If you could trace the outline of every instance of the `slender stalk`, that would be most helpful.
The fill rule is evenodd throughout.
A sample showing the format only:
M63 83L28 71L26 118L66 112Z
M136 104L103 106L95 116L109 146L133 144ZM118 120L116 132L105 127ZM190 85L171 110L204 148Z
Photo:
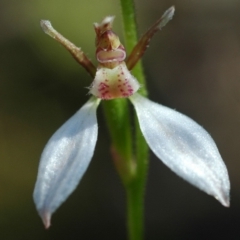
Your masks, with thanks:
M109 101L104 101L103 103L105 116L110 133L112 142L112 146L111 150L113 159L117 170L124 185L130 180L133 173L134 169L132 158L133 154L132 147L132 139L131 124L129 110L129 103L128 105L129 100L123 98L121 99L116 99Z
M159 19L150 27L146 33L142 35L138 42L134 47L127 59L126 62L128 69L131 70L141 58L149 45L150 41L155 33L162 29L172 18L175 10L174 6L172 6L166 11L165 12L160 19Z
M138 240L143 239L143 215L144 215L142 210L143 202L144 202L142 194L139 190L136 182L135 182L128 188L126 192L127 198L127 207L128 227L128 231L129 239L134 240Z
M128 55L133 50L138 41L137 27L136 20L134 2L133 0L120 0L121 4L122 13L124 28L125 45ZM145 86L145 79L141 60L139 60L132 71L133 75L137 78L142 87L139 92L143 95L147 96L147 90Z
M96 68L91 61L84 53L80 48L76 46L62 35L53 28L49 20L42 20L41 19L40 24L44 32L64 46L71 54L77 62L85 68L92 77L94 77L96 72Z
M135 115L135 150L135 162L136 166L135 173L130 182L125 185L127 198L127 207L128 229L129 240L140 240L144 238L144 195L145 191L146 179L148 167L148 148L140 130L137 117ZM125 39L125 45L128 53L133 50L138 41L134 7L134 3L133 0L120 0L121 4L124 27ZM138 61L135 67L132 71L133 74L138 80L142 86L140 94L147 96L147 92L145 84L145 80L141 61Z

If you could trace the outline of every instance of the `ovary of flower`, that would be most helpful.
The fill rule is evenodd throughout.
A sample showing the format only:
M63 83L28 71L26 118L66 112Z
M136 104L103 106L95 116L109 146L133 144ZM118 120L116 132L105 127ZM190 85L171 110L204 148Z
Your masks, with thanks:
M121 44L117 36L111 33L113 17L106 17L101 24L95 24L95 29L97 37L96 42L97 49L96 54L99 64L94 81L90 87L90 93L94 96L73 116L61 127L57 131L50 139L45 147L41 157L37 180L34 191L34 200L38 211L47 229L50 225L51 215L74 190L82 178L92 158L97 140L98 128L96 114L98 105L102 99L108 99L128 97L132 103L136 111L138 117L140 128L144 137L150 148L160 160L174 172L181 177L193 185L216 198L225 206L229 206L229 197L230 185L226 167L211 136L200 126L190 118L180 113L169 108L153 102L138 94L139 85L137 81L131 74L125 64L124 48ZM164 16L172 17L174 9L170 9ZM131 62L130 66L134 65L135 60ZM138 48L134 50L138 53ZM104 36L103 40L100 36Z

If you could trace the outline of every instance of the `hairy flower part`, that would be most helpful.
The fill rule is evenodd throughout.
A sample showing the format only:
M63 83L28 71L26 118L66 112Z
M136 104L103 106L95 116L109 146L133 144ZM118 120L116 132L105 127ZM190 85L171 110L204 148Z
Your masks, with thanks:
M76 46L71 42L55 30L52 26L49 20L41 20L40 23L41 26L43 31L48 35L57 41L65 47L70 53L73 57L80 65L86 69L89 74L93 77L95 76L96 68L93 64L79 47Z
M90 93L99 98L107 100L111 99L118 98L128 97L137 92L139 88L139 84L137 80L133 77L126 67L125 62L122 62L117 66L113 69L100 66L97 71L96 74L95 78L90 88Z
M226 167L212 138L205 130L190 118L176 111L153 102L138 94L139 83L131 74L124 61L126 54L123 46L118 37L112 30L113 17L106 17L100 24L94 23L96 35L96 57L99 63L94 80L90 88L90 93L94 96L52 136L45 147L41 157L34 193L34 199L36 207L47 229L50 225L51 215L74 190L83 176L93 156L98 134L96 112L101 99L129 98L136 111L142 133L150 148L159 159L175 173L201 190L215 197L223 206L229 206L229 197L230 185ZM81 50L67 40L52 27L49 21L42 21L41 24L45 32L65 46L82 65L93 75L96 67L87 64L89 60ZM175 10L172 6L163 16L144 36L130 55L132 59L127 66L134 66L138 60L133 53L140 54L149 41L156 29L164 26L172 17Z
M166 10L165 12L160 19L158 19L154 25L149 28L147 32L142 35L138 42L133 49L127 59L126 62L128 69L131 70L141 58L145 52L149 45L150 41L156 32L157 32L163 28L173 17L175 11L175 7L173 6Z
M112 25L114 17L105 17L100 24L96 23L94 24L96 35L96 57L99 63L94 80L90 88L90 93L99 98L107 100L117 98L125 98L130 96L137 92L140 86L138 82L131 74L127 68L124 61L126 54L124 47L121 43L118 36L112 31Z
M120 42L119 38L113 31L109 30L104 32L97 38L96 51L96 57L98 62L103 64L107 63L116 62L114 63L120 62L125 60L126 56L125 48L124 47ZM109 67L109 64L105 65Z
M98 62L102 64L101 66L103 67L105 66L109 68L113 68L119 64L117 63L124 61L126 57L126 54L124 46L121 43L118 36L112 30L112 26L114 18L113 16L109 16L104 18L102 22L100 24L96 23L94 25L95 30L96 34L96 57L98 61ZM112 63L113 64L108 64L108 63Z

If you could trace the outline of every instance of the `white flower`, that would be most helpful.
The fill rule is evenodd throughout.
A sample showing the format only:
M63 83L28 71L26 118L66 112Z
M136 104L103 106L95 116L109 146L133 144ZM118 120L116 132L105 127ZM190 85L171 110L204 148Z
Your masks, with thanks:
M223 161L213 140L205 130L190 118L178 112L149 100L136 93L129 98L134 105L139 121L141 130L150 148L160 160L178 175L205 192L213 196L217 199L225 206L229 206L229 195L230 185L227 170ZM46 227L50 227L50 221L51 215L74 190L80 181L88 166L92 158L94 151L98 134L96 112L100 99L92 97L82 108L59 129L51 138L47 144L42 154L34 194L34 200L38 211L43 220Z
M34 200L38 211L47 229L50 225L51 215L74 190L82 178L92 158L97 140L98 128L96 112L101 99L110 99L122 97L128 97L134 106L139 122L142 133L145 138L147 143L156 156L175 173L193 185L219 200L225 206L229 206L229 195L230 185L226 167L211 136L200 126L190 118L180 113L169 108L153 102L138 94L139 84L137 80L131 75L124 62L125 54L124 48L115 34L111 32L111 28L113 17L106 17L101 24L95 24L95 28L97 36L97 49L96 54L99 60L99 64L95 78L90 88L90 93L95 95L51 137L42 154L36 183L34 193Z

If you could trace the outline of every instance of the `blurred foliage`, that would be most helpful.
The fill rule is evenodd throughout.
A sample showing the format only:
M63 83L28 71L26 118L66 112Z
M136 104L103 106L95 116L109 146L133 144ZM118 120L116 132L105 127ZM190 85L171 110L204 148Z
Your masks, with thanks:
M24 1L2 0L0 11L0 191L0 239L8 240L15 239L106 239L126 239L124 197L120 182L114 171L109 152L109 138L100 108L98 112L100 136L94 158L78 189L53 217L53 226L46 231L37 215L32 199L32 193L36 177L39 157L44 146L49 138L88 98L86 87L90 85L91 79L61 46L41 31L39 24L39 19L48 19L58 31L83 49L94 62L94 42L95 38L92 23L101 21L105 15L116 15L115 29L121 36L121 15L118 1L102 0L77 1L47 0ZM176 15L169 25L154 38L144 58L144 62L151 98L186 114L194 119L208 130L215 140L228 168L232 185L232 205L230 209L223 208L220 204L175 176L161 163L152 156L146 198L146 239L240 239L239 221L240 207L240 159L240 107L240 27L240 2L236 0L166 1L143 1L137 0L136 5L140 34L144 32L167 8L174 4L176 8Z

